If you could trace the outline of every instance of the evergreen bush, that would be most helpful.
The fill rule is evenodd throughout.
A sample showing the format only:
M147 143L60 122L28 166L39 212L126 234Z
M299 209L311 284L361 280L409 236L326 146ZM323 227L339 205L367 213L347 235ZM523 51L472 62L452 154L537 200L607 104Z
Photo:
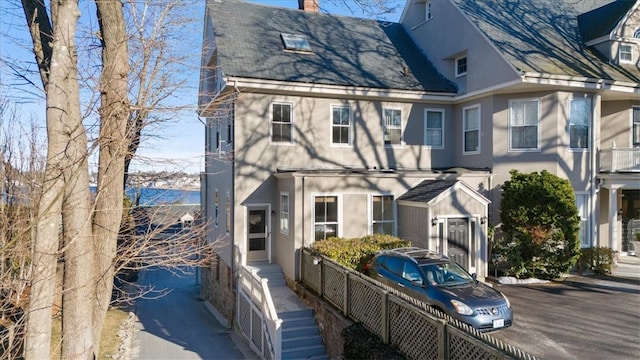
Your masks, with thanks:
M502 259L503 271L518 278L533 277L551 279L567 272L575 266L580 254L579 228L580 222L573 189L569 181L558 177L546 171L524 174L512 169L510 179L504 183L500 211L502 238L496 239L492 250L494 255Z

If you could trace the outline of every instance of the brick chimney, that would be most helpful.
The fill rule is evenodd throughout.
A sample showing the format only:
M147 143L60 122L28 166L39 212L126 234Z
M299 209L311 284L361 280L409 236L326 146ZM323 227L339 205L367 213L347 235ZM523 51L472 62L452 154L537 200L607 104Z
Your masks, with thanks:
M308 12L317 13L319 12L319 8L318 1L320 0L298 0L299 5L299 9Z

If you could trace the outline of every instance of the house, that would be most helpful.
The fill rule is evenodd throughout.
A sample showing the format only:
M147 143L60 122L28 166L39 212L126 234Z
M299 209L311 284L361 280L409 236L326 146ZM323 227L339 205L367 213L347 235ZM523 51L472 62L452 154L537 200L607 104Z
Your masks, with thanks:
M522 0L515 2L492 0L407 0L399 24L318 13L313 0L299 1L301 10L265 6L233 0L209 0L206 6L198 115L206 119L206 162L202 182L204 218L209 222L208 240L226 243L216 252L219 260L203 272L203 296L231 320L239 269L257 261L278 264L288 279L297 280L300 249L331 236L350 238L375 233L388 233L410 240L413 244L448 254L481 278L488 275L488 225L499 223L500 187L513 168L525 172L545 170L572 181L581 218L582 246L606 246L625 251L624 222L640 215L640 68L640 12L637 1Z

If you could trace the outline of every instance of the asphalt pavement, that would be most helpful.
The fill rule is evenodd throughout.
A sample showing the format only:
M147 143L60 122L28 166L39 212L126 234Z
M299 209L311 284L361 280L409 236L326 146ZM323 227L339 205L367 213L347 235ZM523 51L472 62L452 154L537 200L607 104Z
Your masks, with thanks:
M135 307L136 321L134 325L132 342L128 357L133 360L138 359L160 360L165 359L177 360L196 359L254 359L258 358L233 331L218 321L199 296L199 287L194 274L176 275L166 270L155 269L141 272L138 283L154 286L156 292L149 293L146 297L136 301ZM169 292L165 295L160 296L162 291Z

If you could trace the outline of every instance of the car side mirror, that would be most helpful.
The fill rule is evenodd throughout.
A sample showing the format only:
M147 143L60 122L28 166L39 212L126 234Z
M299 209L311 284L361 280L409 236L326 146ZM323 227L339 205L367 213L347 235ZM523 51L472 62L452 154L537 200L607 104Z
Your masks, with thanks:
M412 280L411 283L415 286L424 288L425 286L422 280Z
M472 280L477 280L477 275L478 274L475 273L471 274L471 277L474 279Z

